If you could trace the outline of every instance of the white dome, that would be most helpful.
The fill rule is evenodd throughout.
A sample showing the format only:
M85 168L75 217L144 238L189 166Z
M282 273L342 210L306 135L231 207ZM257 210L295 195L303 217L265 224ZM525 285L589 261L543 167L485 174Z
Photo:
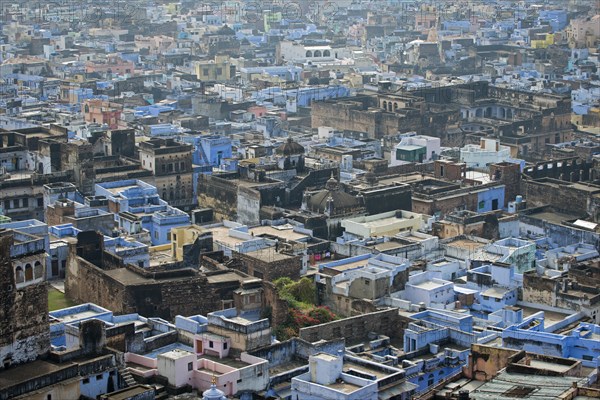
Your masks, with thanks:
M212 384L210 389L207 390L203 392L203 396L202 399L205 400L226 400L226 398L224 394L221 390L217 389L215 384Z

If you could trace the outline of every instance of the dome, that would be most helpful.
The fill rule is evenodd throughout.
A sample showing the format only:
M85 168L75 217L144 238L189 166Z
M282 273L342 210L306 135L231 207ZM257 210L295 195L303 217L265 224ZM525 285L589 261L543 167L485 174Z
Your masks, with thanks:
M209 389L203 392L203 395L202 400L226 400L226 398L224 394L221 390L217 389L215 384L213 383Z
M293 155L297 155L304 154L305 150L303 146L298 143L293 141L291 137L288 137L287 142L277 147L276 152L277 154L286 156Z
M333 210L332 216L344 212L344 210L353 209L363 207L363 203L360 199L341 190L339 183L333 176L326 182L325 190L320 191L309 198L307 202L307 207L314 212L325 213ZM332 204L332 209L329 210L330 204ZM340 211L339 213L335 211Z
M218 35L229 36L233 36L236 34L234 30L227 25L225 23L225 25L218 29L217 32Z
M325 188L329 191L335 191L339 189L339 185L338 181L334 178L333 173L329 180L326 183Z
M371 185L375 185L378 181L378 179L376 175L372 172L368 171L364 176L364 181Z

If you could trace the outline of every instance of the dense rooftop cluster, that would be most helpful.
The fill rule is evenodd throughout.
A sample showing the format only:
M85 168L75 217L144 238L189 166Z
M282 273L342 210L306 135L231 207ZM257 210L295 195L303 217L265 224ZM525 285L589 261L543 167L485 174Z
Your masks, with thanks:
M0 4L0 400L17 399L390 400L427 399L600 399L600 4L589 0L505 1L357 0L252 2L244 0L196 2L187 0L67 2L18 2Z

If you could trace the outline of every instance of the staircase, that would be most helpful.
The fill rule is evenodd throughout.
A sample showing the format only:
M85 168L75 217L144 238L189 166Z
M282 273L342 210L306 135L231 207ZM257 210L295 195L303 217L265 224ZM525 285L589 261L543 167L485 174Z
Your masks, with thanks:
M137 384L128 368L124 367L126 368L119 368L119 374L121 377L125 385L125 387L129 387L133 386Z
M159 384L155 384L154 386L155 390L155 400L161 400L166 399L168 398L168 394L166 391L164 386Z

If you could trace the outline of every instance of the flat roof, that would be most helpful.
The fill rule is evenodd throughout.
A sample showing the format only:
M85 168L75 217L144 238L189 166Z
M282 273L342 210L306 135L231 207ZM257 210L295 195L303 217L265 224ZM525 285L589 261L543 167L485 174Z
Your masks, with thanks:
M447 246L465 249L475 250L483 247L487 244L468 239L459 239L446 244L448 245Z
M427 280L417 284L413 284L409 282L407 283L409 284L415 287L416 287L427 290L435 289L444 286L445 283L436 282L431 280Z
M293 231L293 227L280 228L269 226L258 226L248 230L256 236L265 235L269 235L278 237L282 239L286 239L292 241L298 241L306 238L310 236L309 235Z
M571 315L567 313L562 313L554 311L549 311L517 304L516 306L522 309L524 319L538 312L543 311L545 320L545 326L550 326L565 319L567 317Z
M111 193L111 194L116 195L120 193L129 189L139 187L138 185L125 185L116 187L108 188L103 188L107 190Z
M296 256L283 253L275 251L275 247L269 247L261 249L247 252L242 254L250 257L260 259L266 262L270 262L288 259Z
M73 362L67 362L60 364L56 364L41 360L37 360L32 362L16 366L12 368L6 369L0 372L0 388L8 388L19 384L23 382L29 381L39 377L57 372L72 366Z
M146 357L155 359L160 354L164 354L176 350L185 351L194 354L194 349L191 347L181 343L177 342L156 349L143 355Z
M542 212L530 214L526 215L529 217L558 224L562 223L563 221L574 220L578 219L580 217L577 215L569 214L561 212L555 211L542 211Z
M140 385L135 385L137 386L129 387L107 395L107 399L112 400L127 400L132 398L135 396L139 395L148 391L155 391L152 388Z
M221 274L210 275L206 276L209 283L218 283L238 281L243 281L252 279L256 278L247 278L237 273L232 271L232 272L221 273Z
M365 267L368 263L369 259L364 259L362 260L354 261L339 265L328 267L326 268L336 271L342 272L346 271ZM327 263L329 262L331 261L327 261Z
M213 237L213 241L219 243L217 244L222 244L230 248L235 249L236 245L244 241L244 240L237 238L229 236L229 230L231 229L224 226L219 226L217 227L213 227L209 229L212 233Z

